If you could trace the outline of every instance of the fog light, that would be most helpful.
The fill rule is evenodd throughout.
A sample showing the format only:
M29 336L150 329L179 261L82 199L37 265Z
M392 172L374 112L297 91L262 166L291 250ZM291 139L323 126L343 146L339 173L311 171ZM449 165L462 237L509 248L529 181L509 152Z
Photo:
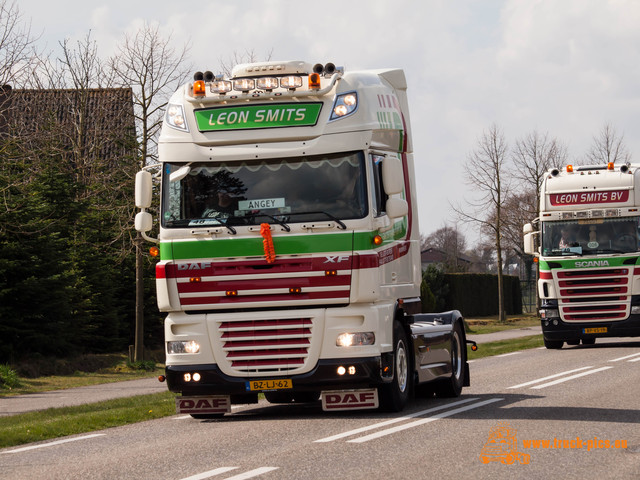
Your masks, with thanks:
M346 368L343 366L339 366L337 370L338 375L342 376L343 375L346 373Z
M201 376L198 372L194 373L192 377L193 381L198 382L201 380Z
M186 382L190 382L191 380L191 374L189 373L185 373L183 376L184 381Z
M349 366L348 368L348 372L350 375L354 375L356 373L356 369L355 366Z
M631 314L640 314L640 306L636 305L631 307Z

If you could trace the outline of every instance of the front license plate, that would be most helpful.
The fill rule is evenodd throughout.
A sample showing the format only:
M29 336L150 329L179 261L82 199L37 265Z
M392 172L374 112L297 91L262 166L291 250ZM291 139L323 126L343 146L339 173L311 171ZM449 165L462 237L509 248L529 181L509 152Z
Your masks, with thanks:
M584 328L583 331L584 334L592 334L603 333L607 333L608 330L607 327L599 327L597 328Z
M265 391L272 390L289 389L293 388L292 381L291 379L270 379L266 380L255 380L246 382L246 391Z

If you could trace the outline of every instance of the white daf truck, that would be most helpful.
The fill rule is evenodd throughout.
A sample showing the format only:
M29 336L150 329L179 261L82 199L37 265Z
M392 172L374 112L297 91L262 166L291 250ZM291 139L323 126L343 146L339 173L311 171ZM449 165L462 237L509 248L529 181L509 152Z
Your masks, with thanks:
M169 390L181 394L176 400L177 411L201 418L229 413L231 403L255 403L261 391L269 402L306 402L321 399L324 410L382 408L401 411L415 387L428 382L430 391L454 397L469 383L464 324L458 311L427 315L420 313L421 266L412 143L404 72L398 69L348 72L329 64L288 61L237 65L229 78L199 72L170 98L159 142L160 214L158 240L148 236L155 223L150 213L153 167L145 168L136 178L137 229L160 246L156 271L158 306L166 314L166 374Z
M536 255L539 260L539 275L538 292L541 303L540 313L545 346L551 349L560 349L564 345L593 344L598 337L621 337L640 336L640 253L639 248L640 166L627 164L620 165L610 164L575 167L569 165L563 170L553 169L548 172L541 188L539 231L535 232L532 224L524 225L525 252ZM534 236L539 236L539 248L535 248Z

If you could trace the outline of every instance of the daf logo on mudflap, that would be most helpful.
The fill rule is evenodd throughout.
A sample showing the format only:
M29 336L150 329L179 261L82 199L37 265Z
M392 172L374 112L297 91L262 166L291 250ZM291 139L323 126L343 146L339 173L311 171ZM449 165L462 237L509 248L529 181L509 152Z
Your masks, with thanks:
M222 396L190 397L176 397L176 407L177 413L188 414L207 414L228 413L231 411L230 404L230 396Z
M328 411L364 409L374 409L378 407L378 398L377 389L367 389L365 390L331 391L322 392L322 404L323 410Z

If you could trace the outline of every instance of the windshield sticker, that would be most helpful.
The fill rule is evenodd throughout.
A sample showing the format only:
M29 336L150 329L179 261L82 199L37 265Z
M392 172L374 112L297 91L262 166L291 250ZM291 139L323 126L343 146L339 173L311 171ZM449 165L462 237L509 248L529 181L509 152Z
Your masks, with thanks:
M213 225L220 225L224 224L217 219L213 218L205 218L203 219L195 219L190 221L188 225L190 227L199 227Z

